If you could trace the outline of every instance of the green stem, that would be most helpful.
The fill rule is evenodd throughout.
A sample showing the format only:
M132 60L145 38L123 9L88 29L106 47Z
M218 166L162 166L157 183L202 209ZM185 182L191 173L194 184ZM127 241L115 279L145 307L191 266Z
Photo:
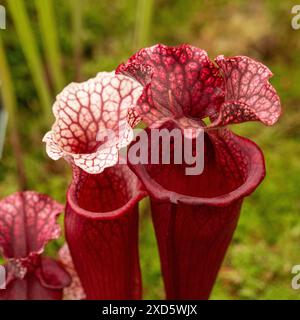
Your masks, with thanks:
M17 33L30 71L44 112L45 124L48 124L52 114L51 109L51 96L49 88L46 83L42 62L39 54L34 35L32 30L27 12L23 0L9 0L8 4Z
M53 6L53 0L35 0L35 2L38 14L41 33L42 35L42 39L50 74L51 74L54 85L56 92L59 92L64 86L65 82L61 67L61 59L58 40L57 36L55 18Z
M82 53L82 32L83 28L82 13L83 9L81 0L70 0L70 2L72 9L72 28L73 36L74 58L74 63L76 70L76 74L75 76L77 81L81 81L81 75Z
M148 45L149 45L151 24L153 11L153 0L139 0L137 1L136 22L135 32L134 45L135 49L139 49Z
M23 154L19 137L16 105L16 101L15 94L7 61L4 47L0 36L0 79L1 81L3 101L4 107L8 114L8 124L12 146L15 157L18 175L19 190L25 190L27 183L23 160Z

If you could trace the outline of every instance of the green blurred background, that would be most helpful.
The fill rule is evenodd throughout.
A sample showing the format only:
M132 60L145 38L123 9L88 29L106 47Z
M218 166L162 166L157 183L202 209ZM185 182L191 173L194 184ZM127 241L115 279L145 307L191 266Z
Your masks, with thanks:
M300 30L293 30L291 26L291 8L298 2L273 0L233 1L165 0L5 0L0 0L7 10L7 30L0 30L0 72L4 105L9 113L9 129L6 136L3 157L0 161L0 198L23 188L31 189L48 194L60 201L65 202L65 191L70 180L70 170L63 160L55 162L47 158L41 139L53 121L51 107L57 93L69 82L88 79L100 71L110 71L141 47L161 42L170 45L188 43L205 49L212 59L218 54L231 55L247 55L261 61L273 71L274 75L271 81L282 99L283 114L279 122L271 129L255 122L231 127L234 131L255 140L265 152L267 175L263 183L253 195L245 200L238 228L219 275L211 299L300 299L300 291L291 289L291 266L300 263L300 191L300 146L299 142L300 128ZM156 244L146 201L141 204L140 248L144 287L144 297L160 299L164 297ZM63 242L61 238L46 249L53 256Z

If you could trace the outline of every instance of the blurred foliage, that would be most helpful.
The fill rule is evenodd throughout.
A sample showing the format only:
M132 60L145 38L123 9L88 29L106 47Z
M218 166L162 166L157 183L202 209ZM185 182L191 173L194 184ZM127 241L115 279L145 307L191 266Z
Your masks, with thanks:
M212 299L299 299L300 292L291 289L291 267L300 263L300 220L298 216L300 209L299 187L300 183L300 111L299 107L300 95L299 85L300 81L300 32L291 28L291 9L295 2L274 0L233 1L221 0L210 1L186 0L153 0L148 3L144 0L102 0L68 1L50 0L55 21L51 23L48 36L44 23L49 19L40 5L37 9L35 0L22 1L29 17L30 36L22 40L25 30L14 22L13 8L15 0L0 0L8 9L7 30L0 32L4 44L16 95L17 111L28 188L46 193L64 203L66 190L70 179L70 170L64 161L54 162L47 157L41 139L47 129L40 120L50 111L43 108L48 92L53 102L61 83L92 77L101 70L112 70L135 51L136 46L160 43L175 45L185 42L206 49L212 58L219 54L232 55L246 55L256 58L269 66L275 75L272 81L282 99L283 117L273 128L267 128L256 122L232 127L234 131L252 139L260 145L266 157L267 175L263 183L251 197L245 200L238 228L225 260L212 295ZM143 201L141 205L140 248L143 274L145 298L164 298L157 249L147 201ZM0 196L3 197L19 189L14 152L7 138L3 158L0 162ZM61 239L48 247L47 251L53 255L62 243ZM148 19L144 30L136 30L143 27L143 19ZM33 53L39 61L34 61L28 56ZM140 12L141 8L152 11L152 22L150 12ZM37 81L44 78L43 86Z

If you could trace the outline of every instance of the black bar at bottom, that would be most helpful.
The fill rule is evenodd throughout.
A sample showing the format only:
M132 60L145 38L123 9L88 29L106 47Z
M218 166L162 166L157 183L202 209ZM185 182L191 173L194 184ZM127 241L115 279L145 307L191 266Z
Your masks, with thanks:
M87 320L112 319L160 318L163 319L169 318L176 319L211 319L211 317L217 317L221 318L228 317L231 319L242 319L246 316L254 319L259 317L263 312L269 316L286 316L292 312L297 314L300 309L300 301L285 301L281 300L275 301L166 301L144 300L142 301L0 301L0 318L8 316L14 319L21 315L24 319L44 319L44 317L55 319L62 319L65 315L69 319L78 318Z

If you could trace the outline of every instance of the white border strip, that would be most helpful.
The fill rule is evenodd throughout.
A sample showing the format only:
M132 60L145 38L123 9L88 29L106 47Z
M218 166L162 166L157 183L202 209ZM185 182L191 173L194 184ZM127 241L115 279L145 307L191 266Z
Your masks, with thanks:
M4 109L0 109L0 159L2 158L4 143L6 135L6 132L8 120L8 114Z

